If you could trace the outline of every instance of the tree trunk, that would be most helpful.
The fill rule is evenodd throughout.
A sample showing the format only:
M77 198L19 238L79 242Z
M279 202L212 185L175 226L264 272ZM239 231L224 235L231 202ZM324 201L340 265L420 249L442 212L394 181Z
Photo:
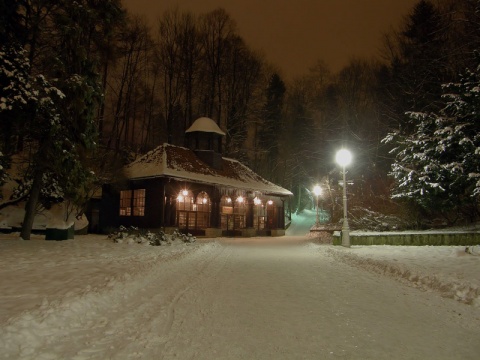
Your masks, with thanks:
M105 99L107 95L107 89L108 67L108 61L109 60L105 59L103 71L102 84L102 89L104 96L99 108L98 115L98 130L100 142L103 144L104 138L104 127L105 105Z
M43 172L36 170L29 198L26 204L25 209L25 213L21 231L20 236L23 240L30 240L30 237L36 213L36 209L39 199L42 186L42 182Z

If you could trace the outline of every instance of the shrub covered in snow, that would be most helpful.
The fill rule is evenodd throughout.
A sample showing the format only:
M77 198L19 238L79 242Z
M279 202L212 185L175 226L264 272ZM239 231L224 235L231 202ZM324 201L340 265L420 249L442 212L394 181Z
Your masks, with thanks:
M142 230L132 226L128 228L121 226L118 230L108 235L108 237L116 243L123 243L132 244L136 243L140 244L156 246L178 244L188 244L196 242L196 238L190 234L183 234L176 228L172 234L168 234L162 231L154 232Z
M356 229L375 231L386 231L405 230L412 226L406 220L394 215L384 214L361 207L353 207L349 213L349 221L352 227Z

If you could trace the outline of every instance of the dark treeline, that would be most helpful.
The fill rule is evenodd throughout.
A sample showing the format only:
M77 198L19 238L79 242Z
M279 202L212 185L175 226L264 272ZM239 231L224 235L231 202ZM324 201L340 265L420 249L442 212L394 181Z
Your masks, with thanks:
M144 18L132 16L123 9L120 0L0 0L0 35L3 72L0 76L2 86L0 160L4 165L1 176L8 172L9 163L20 153L25 162L24 173L18 176L24 190L17 193L17 199L34 198L31 212L40 204L45 205L52 197L41 192L46 186L45 178L55 178L65 198L82 205L96 186L120 176L121 165L164 142L184 145L184 132L197 117L206 116L213 119L226 131L224 155L242 160L264 177L292 190L295 196L290 209L299 210L312 204L309 191L315 183L321 183L324 189L323 201L338 219L338 168L334 162L334 153L343 145L355 154L348 176L355 180L351 190L352 204L385 213L399 212L398 205L389 200L392 181L387 175L393 160L389 152L392 145L381 142L394 129L408 134L414 131L407 111L436 111L444 106L440 97L443 84L457 80L459 72L474 65L474 50L479 49L480 33L479 5L477 0L419 1L398 29L386 34L378 57L371 59L352 59L346 67L334 75L320 59L303 77L287 82L282 79L281 73L248 46L238 33L234 20L223 8L199 15L173 8L161 16L156 24L149 26Z

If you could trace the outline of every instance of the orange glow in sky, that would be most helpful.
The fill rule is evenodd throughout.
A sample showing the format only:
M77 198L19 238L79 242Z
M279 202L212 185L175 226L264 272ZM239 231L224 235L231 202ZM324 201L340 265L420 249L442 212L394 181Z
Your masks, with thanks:
M206 13L220 7L224 8L236 23L238 32L252 49L263 53L267 61L279 67L283 76L289 79L304 74L320 59L325 61L332 71L337 71L346 65L351 58L379 56L381 47L383 34L396 27L401 23L403 17L410 13L417 0L154 0L122 0L126 8L132 13L146 16L152 26L165 10L178 6L180 10L187 10L197 14Z

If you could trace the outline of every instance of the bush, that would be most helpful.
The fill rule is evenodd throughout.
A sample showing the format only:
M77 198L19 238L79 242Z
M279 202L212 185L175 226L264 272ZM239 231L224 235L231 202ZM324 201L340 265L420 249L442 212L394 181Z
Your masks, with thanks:
M194 243L197 239L190 234L183 234L177 229L174 230L173 234L169 235L162 231L156 232L151 232L147 230L141 230L133 226L128 228L121 226L118 230L108 235L108 238L112 239L116 243L126 243L131 244L135 243L156 246L179 244L177 243L186 244Z

